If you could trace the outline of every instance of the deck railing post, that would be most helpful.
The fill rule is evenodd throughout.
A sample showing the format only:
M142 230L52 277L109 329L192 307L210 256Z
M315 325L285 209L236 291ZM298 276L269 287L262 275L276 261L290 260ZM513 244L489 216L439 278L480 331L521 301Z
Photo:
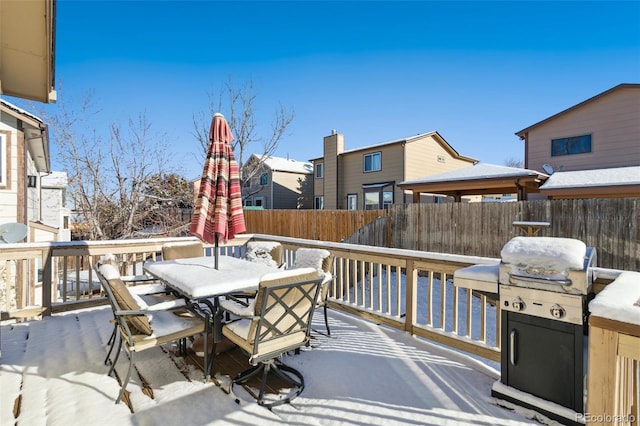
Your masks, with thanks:
M43 271L42 282L42 303L44 310L42 314L44 316L51 316L52 298L52 291L53 279L52 281L53 262L52 251L48 248L42 250Z
M405 298L406 296L405 306L406 312L404 330L413 333L413 328L417 320L417 294L418 272L414 265L414 260L407 260L406 265L406 285Z

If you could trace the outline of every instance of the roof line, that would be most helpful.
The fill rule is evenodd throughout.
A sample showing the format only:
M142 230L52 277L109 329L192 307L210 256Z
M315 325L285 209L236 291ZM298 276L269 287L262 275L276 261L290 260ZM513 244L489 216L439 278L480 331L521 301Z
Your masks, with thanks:
M569 112L578 109L587 104L592 102L613 92L618 90L630 88L640 88L640 84L630 83L622 83L596 95L584 101L574 105L566 109L540 121L517 132L514 134L522 140L525 138L523 134L527 132L533 128L545 123Z

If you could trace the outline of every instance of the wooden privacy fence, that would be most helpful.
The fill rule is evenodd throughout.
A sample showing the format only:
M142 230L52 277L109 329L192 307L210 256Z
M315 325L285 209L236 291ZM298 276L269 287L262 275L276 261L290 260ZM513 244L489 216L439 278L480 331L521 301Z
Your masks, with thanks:
M550 222L551 226L541 231L539 235L578 239L597 249L597 264L602 267L615 269L640 270L640 198L610 198L605 199L539 200L504 203L458 203L393 205L388 211L304 210L257 210L245 212L248 232L268 234L325 241L344 242L375 246L489 257L500 257L500 252L505 243L515 236L523 235L521 230L513 226L514 221Z
M389 213L385 210L350 211L346 210L245 210L244 215L248 233L259 233L315 240L339 242L350 236L359 229L381 217L385 217Z

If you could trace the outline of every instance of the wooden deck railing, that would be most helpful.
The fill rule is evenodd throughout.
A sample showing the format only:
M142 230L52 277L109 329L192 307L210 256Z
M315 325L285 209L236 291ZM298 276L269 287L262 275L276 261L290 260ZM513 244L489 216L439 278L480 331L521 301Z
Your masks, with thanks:
M498 362L500 355L500 306L489 295L456 285L453 280L454 270L474 264L496 262L493 258L436 253L412 250L394 249L257 234L249 234L223 244L219 250L223 254L239 257L243 255L243 247L249 239L278 241L283 244L285 251L285 263L292 264L295 250L300 247L312 247L328 249L335 257L329 304L334 308L479 356ZM141 274L144 259L158 257L164 243L187 240L183 237L136 240L58 242L44 243L8 244L0 246L0 303L3 319L44 315L104 303L97 279L92 275L92 267L100 256L109 253L116 255L120 262L122 274ZM212 247L207 246L207 255L213 254Z
M330 303L333 307L495 361L499 361L499 307L482 295L474 294L468 289L457 288L453 283L453 272L457 269L471 264L491 262L495 259L397 249L388 249L340 243L333 243L256 234L238 238L219 248L225 255L242 256L244 244L251 238L282 242L285 249L285 261L291 264L297 247L318 247L330 250L335 257L333 282L330 291ZM104 303L97 279L92 275L92 267L101 255L112 253L120 260L122 274L141 274L144 259L158 256L163 244L186 238L110 241L93 241L14 244L0 246L0 266L4 265L4 273L0 277L4 290L2 294L3 318L43 315ZM210 246L207 254L213 254Z

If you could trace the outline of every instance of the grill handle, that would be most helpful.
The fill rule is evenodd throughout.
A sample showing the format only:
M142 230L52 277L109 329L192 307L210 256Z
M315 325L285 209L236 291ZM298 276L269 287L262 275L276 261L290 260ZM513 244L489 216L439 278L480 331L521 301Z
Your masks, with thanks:
M514 328L510 333L509 352L509 359L512 366L515 366L517 358L516 357L516 346L517 332Z
M516 285L513 279L519 280L527 282L531 282L535 283L540 282L549 283L564 286L568 286L572 284L572 281L569 279L554 279L542 277L533 277L522 275L514 274L510 274L509 277L510 284Z

